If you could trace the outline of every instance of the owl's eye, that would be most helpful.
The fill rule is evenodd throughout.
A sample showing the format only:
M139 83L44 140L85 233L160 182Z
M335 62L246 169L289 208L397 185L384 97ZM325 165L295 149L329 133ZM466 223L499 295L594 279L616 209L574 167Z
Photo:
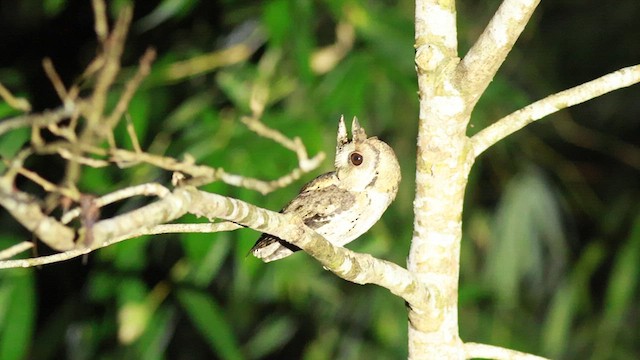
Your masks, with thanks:
M353 165L358 166L362 164L363 162L363 157L360 153L356 152L354 152L350 154L350 160Z

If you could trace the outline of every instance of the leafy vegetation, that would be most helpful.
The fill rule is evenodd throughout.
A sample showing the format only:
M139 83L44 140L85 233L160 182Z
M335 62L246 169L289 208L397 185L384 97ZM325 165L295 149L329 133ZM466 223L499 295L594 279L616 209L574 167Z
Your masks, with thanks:
M403 180L398 198L380 222L349 247L404 264L411 236L417 100L413 56L413 2L338 1L230 1L166 0L137 3L123 63L131 71L148 45L159 51L151 74L132 101L128 111L142 145L151 152L177 157L190 154L196 161L248 176L274 180L296 166L295 154L249 131L238 119L250 111L250 88L257 81L269 86L270 96L262 121L290 136L300 136L312 154L322 151L332 155L338 115L358 116L369 133L389 141L402 161ZM302 253L268 265L246 255L259 234L244 228L231 233L167 235L140 238L103 249L84 259L39 268L0 271L0 359L73 359L249 359L272 358L335 359L406 359L406 311L402 301L380 288L347 283L330 274ZM637 86L590 102L519 131L484 154L476 164L467 190L460 290L460 327L462 337L557 358L628 359L639 355L640 247L640 160ZM627 0L605 9L599 3L558 1L542 5L473 116L470 133L539 98L639 60L636 0ZM61 105L40 66L43 57L51 57L65 84L73 82L92 57L96 46L90 2L25 0L2 4L0 32L0 82L41 110ZM148 166L83 170L81 191L103 195L122 186L152 181L168 183L171 175ZM271 209L281 208L314 173L294 185L267 195L218 183L206 186L205 190L225 194ZM497 6L497 2L466 2L459 3L461 48L471 45ZM245 56L208 58L206 68L188 76L176 70L183 62L240 44L251 50ZM0 216L0 249L32 237L3 211ZM336 30L346 26L344 56L326 68L315 65L323 49L336 43ZM0 153L5 159L14 155L30 134L16 131L0 139ZM63 173L50 158L41 158L28 165L51 181L58 181ZM128 210L138 199L105 208L104 217ZM129 145L125 128L118 129L117 143ZM5 118L17 113L0 102L0 117ZM113 1L109 10L114 15L125 1ZM332 168L330 155L321 172Z

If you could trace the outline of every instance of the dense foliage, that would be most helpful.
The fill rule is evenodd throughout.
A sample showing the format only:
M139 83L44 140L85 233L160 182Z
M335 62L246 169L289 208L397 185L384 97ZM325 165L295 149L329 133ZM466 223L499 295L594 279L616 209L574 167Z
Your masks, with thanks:
M248 112L250 87L260 81L272 90L262 121L290 136L300 136L312 154L323 150L329 156L320 172L330 170L338 115L358 116L370 135L377 135L392 145L402 162L403 180L398 198L375 228L348 247L405 265L412 231L413 183L417 105L413 42L413 3L409 1L227 1L169 0L137 2L123 64L131 71L148 45L156 48L159 54L151 74L128 108L143 148L180 159L188 152L198 162L256 178L275 179L296 167L295 154L247 130L237 119ZM126 241L81 259L39 268L0 271L0 359L74 359L241 359L278 358L331 359L406 359L407 314L402 300L375 286L358 286L336 278L303 253L266 265L246 254L259 234L245 228L231 233L152 236ZM460 295L460 328L463 339L491 343L556 358L629 359L640 355L640 201L640 90L637 85L560 113L515 134L482 155L472 172L465 209ZM536 99L639 61L638 1L626 0L607 7L599 2L544 1L474 114L469 134ZM61 105L41 68L42 57L51 57L65 83L73 82L95 53L96 43L90 1L28 0L0 3L0 82L15 93L27 97L38 111ZM148 166L84 170L81 191L99 195L129 185L152 181L168 184L171 175ZM498 1L476 2L459 3L459 35L462 52L471 45L497 7ZM314 173L294 185L267 195L218 183L203 188L275 210L283 206ZM241 44L247 45L251 53L235 60L210 58L207 69L192 75L177 75L171 71L179 62ZM346 40L344 57L326 69L313 65L322 50L334 43L339 26L356 31L353 44ZM4 210L0 214L0 249L31 237ZM15 153L30 135L26 129L0 138L0 152L5 159ZM34 158L29 166L53 182L62 174L54 158ZM105 208L103 216L124 212L138 204L134 200ZM0 102L0 119L18 112ZM109 10L114 15L125 1L111 1ZM124 127L117 141L128 142ZM26 181L17 186L35 187Z

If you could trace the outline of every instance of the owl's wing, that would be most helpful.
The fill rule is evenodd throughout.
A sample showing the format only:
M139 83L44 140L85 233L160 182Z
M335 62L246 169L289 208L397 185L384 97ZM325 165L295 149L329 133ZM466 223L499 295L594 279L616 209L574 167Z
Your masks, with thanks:
M347 191L338 187L339 181L334 171L323 175L316 178L303 187L299 195L290 202L280 213L294 213L301 217L304 223L311 228L315 230L328 223L335 217L352 206L355 201L354 196ZM266 262L277 260L287 256L300 249L296 246L285 241L277 237L264 233L258 240L251 250L252 254Z

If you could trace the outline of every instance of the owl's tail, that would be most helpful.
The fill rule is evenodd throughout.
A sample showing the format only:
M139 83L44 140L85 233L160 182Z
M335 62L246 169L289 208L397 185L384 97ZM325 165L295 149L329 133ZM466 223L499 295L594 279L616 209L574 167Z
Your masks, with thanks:
M290 255L294 252L300 250L300 248L277 237L264 233L257 241L255 245L251 248L250 253L265 262L269 262L281 259Z

